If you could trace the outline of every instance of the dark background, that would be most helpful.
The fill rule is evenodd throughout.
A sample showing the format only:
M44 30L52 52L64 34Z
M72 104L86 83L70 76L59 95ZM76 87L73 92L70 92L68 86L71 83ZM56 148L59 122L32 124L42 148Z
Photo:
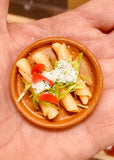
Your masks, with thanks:
M31 18L38 19L46 17L50 17L51 16L56 15L63 12L67 10L67 0L10 0L9 13L10 13L23 16Z

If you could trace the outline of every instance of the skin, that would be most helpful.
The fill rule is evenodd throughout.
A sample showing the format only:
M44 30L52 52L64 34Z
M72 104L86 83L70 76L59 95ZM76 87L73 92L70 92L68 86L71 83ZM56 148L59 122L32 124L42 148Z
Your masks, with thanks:
M114 72L114 11L114 0L93 0L78 8L73 10L51 18L39 20L28 24L7 24L6 20L9 1L7 0L0 0L0 160L26 160L43 160L47 159L52 160L67 160L65 159L74 160L84 160L88 159L101 150L114 143ZM103 92L99 103L92 115L83 122L76 126L72 128L66 130L60 131L51 131L39 128L26 121L17 110L13 103L10 95L9 84L9 78L11 69L14 62L17 56L23 49L36 40L52 36L61 36L71 38L75 40L79 41L88 47L95 55L98 59L101 65L103 71L104 79L104 83Z

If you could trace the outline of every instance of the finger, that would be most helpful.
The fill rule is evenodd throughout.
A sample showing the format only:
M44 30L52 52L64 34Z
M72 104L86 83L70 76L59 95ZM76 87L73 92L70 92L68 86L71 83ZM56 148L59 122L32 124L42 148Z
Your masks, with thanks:
M1 23L6 23L7 16L9 4L9 0L0 0L0 23L3 24Z
M97 0L94 1L95 0L91 1L82 6L77 9L81 15L89 20L92 25L99 29L103 32L108 32L113 29L114 29L114 0L108 0L110 1L105 0L101 0L97 1Z

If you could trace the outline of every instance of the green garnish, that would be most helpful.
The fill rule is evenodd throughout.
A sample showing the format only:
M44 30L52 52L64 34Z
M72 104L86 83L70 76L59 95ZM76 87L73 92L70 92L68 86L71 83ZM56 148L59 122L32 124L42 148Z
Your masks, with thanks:
M45 106L45 107L49 107L49 106L48 102L40 100L37 102L39 103Z
M75 90L75 89L77 85L77 83L75 83L73 84L68 86L65 92L60 94L59 99L59 100L66 96L67 94Z
M46 116L47 116L49 105L48 106L47 102L39 100L38 102L40 102L38 103L46 107L44 111L43 109L43 115Z
M75 71L77 71L78 66L78 62L76 61L72 61L71 63L73 68L74 68Z
M39 108L37 104L36 104L38 96L38 94L34 94L32 100L34 107L34 108L38 110Z
M58 86L60 87L58 88L64 88L74 83L72 82L67 82L66 84Z
M56 78L55 83L58 83L59 79L57 79Z
M26 80L22 77L22 79L21 77L22 81L25 85L28 84Z
M57 68L58 66L58 61L55 61L54 68Z
M55 83L54 85L55 91L55 95L58 99L59 93L59 85Z
M29 97L32 98L33 96L32 92Z
M55 92L55 88L53 87L54 88L49 88L48 92L51 94L54 94Z
M34 97L33 96L35 93L33 89L31 87L29 90L31 93L30 97Z
M82 59L83 53L81 53L83 52L79 53L79 56L77 61L78 63L77 70L79 73L81 61Z
M59 110L59 107L55 106L55 105L48 102L39 100L38 102L46 107L50 107L51 106L56 109Z
M56 109L59 110L60 108L56 106L55 105L50 103L51 106Z
M82 89L85 85L86 82L84 81L79 85L77 85L76 89Z
M59 100L66 96L67 94L76 90L77 89L82 89L85 85L85 81L83 82L79 85L77 84L77 80L75 83L68 86L65 92L60 94L59 99Z
M20 102L21 99L22 101L22 99L28 90L31 88L32 84L25 84L25 86L24 90L21 94L17 100L17 102Z
M80 108L88 109L89 107L81 104L77 104L77 106L82 107Z
M86 76L82 74L80 74L81 77L91 82L92 83L91 79Z
M68 72L66 71L62 72L65 74Z
M48 92L50 92L48 93L55 95L58 99L59 93L59 87L58 83L55 83L53 86L53 88L49 88Z
M83 53L81 53L83 52L79 53L79 56L77 61L72 61L70 62L72 65L75 71L77 71L79 73L81 61L82 59Z
M55 63L52 57L51 56L50 54L49 58L53 66L55 65Z

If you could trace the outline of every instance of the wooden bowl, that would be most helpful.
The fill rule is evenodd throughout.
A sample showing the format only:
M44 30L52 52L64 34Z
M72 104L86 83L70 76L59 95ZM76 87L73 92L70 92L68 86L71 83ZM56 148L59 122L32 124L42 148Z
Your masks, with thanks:
M20 112L25 117L30 121L42 127L54 129L60 129L70 127L77 124L82 121L90 115L93 111L97 105L101 95L103 86L103 77L100 65L95 57L90 51L90 50L78 42L73 40L61 37L52 37L50 38L43 39L35 42L22 51L20 55L17 57L16 61L13 66L11 73L10 82L10 88L13 101L15 105ZM93 82L91 86L92 98L88 103L89 109L80 109L80 112L76 113L70 113L66 111L61 107L59 115L54 119L53 120L49 120L45 117L43 115L41 111L36 111L33 106L32 101L30 97L28 91L27 93L22 100L18 104L17 99L22 91L23 92L24 87L20 74L19 74L16 66L16 62L20 59L24 57L28 59L28 60L31 64L33 63L31 59L31 53L36 49L40 50L39 51L43 50L49 57L50 53L52 57L55 58L55 55L51 48L51 45L56 42L63 43L65 43L68 47L73 57L75 60L79 52L83 52L83 58L81 64L80 72L85 75L89 77L92 81Z

